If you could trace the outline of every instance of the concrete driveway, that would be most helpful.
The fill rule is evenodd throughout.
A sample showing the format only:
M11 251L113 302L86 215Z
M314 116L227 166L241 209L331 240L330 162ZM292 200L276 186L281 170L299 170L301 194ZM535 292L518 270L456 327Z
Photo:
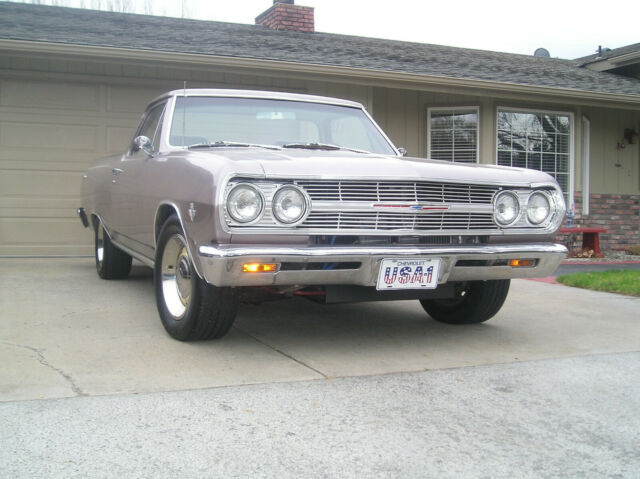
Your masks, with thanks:
M131 279L110 282L97 279L91 258L71 259L0 259L0 477L200 478L205 477L456 478L638 477L640 432L640 299L526 280L515 281L504 309L488 323L466 327L443 325L429 319L416 302L354 304L324 307L302 300L243 307L231 333L220 341L184 344L167 337L156 315L150 271L137 266Z
M118 281L99 280L91 258L57 259L0 259L0 365L0 401L130 393L161 392L247 384L281 382L396 373L606 353L636 351L640 350L640 299L523 280L512 281L512 289L503 310L486 324L467 326L444 325L429 319L416 301L322 306L302 299L242 307L232 332L220 341L182 343L169 338L162 327L155 308L150 270L136 265L130 279Z

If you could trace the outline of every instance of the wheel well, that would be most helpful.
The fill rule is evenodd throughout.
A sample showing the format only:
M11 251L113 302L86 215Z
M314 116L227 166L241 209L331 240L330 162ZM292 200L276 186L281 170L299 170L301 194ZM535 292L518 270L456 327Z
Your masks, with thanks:
M158 209L156 214L155 225L155 233L154 237L157 239L161 229L164 224L168 218L172 215L178 213L172 205L162 204Z

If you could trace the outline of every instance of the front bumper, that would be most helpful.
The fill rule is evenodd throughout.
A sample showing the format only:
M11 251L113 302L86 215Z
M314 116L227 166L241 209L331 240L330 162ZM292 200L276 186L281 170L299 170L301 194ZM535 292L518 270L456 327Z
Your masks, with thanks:
M200 246L198 251L200 259L200 272L208 283L218 286L321 285L335 285L344 284L366 286L376 286L381 260L388 258L423 258L436 257L441 259L438 284L456 281L543 277L552 275L568 250L560 244L540 244L468 245L389 247L338 247L316 246L298 247L260 246ZM245 273L242 265L246 263L274 263L288 267L275 272ZM511 267L506 262L513 259L534 259L534 265L527 267ZM335 265L342 264L344 269L317 268L319 264Z

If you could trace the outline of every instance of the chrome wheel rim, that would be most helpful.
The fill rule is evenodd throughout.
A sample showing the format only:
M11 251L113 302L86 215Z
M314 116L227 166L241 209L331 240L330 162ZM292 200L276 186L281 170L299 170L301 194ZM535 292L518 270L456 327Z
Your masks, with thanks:
M188 308L191 299L192 289L191 277L192 273L192 264L189 256L184 237L178 233L169 238L165 245L162 256L161 271L161 275L163 298L166 308L175 320L181 320L184 316Z
M99 221L97 226L96 243L96 260L98 268L101 269L104 257L104 230L102 225Z

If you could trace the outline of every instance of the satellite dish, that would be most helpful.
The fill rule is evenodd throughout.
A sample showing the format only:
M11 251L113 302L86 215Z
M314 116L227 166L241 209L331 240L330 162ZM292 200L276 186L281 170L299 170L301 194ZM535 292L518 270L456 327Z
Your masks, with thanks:
M548 50L544 48L537 48L534 53L535 58L536 57L540 57L549 58L550 56L550 54Z

